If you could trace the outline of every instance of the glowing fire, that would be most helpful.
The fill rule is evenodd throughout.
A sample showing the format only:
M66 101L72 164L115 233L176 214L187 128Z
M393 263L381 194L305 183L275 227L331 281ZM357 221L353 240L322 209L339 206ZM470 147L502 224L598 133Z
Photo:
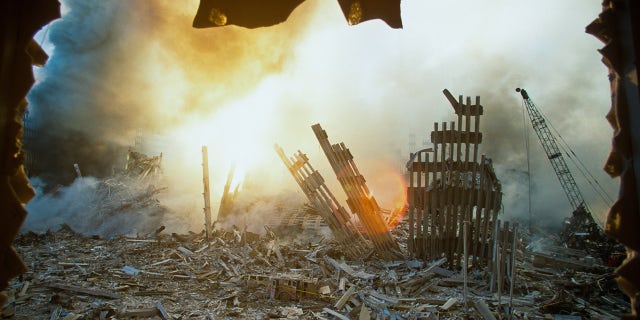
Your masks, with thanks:
M269 132L276 114L268 96L269 86L265 85L260 87L250 95L222 107L207 114L202 114L191 119L184 124L166 133L167 139L172 140L171 147L173 153L178 155L177 165L183 169L187 166L198 167L194 161L198 161L202 158L197 154L202 145L207 145L209 152L209 165L213 177L212 181L217 181L218 187L226 181L226 176L231 166L235 164L235 172L231 187L234 188L245 180L246 175L257 171L272 170L278 159L271 147L275 140ZM191 170L191 181L198 181L199 170Z
M367 180L368 185L371 192L375 192L375 197L379 204L384 209L389 209L392 213L392 218L388 223L389 230L393 230L402 219L406 211L407 201L407 186L406 181L399 167L391 163L380 160L376 160L373 164L372 168L369 173L361 172Z

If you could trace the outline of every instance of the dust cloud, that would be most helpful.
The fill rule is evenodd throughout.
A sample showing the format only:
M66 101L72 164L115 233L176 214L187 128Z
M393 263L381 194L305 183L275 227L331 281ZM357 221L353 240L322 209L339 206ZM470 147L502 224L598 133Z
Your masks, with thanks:
M531 173L527 169L521 101L514 89L523 86L610 192L616 185L600 169L608 151L611 132L604 118L609 106L608 81L597 50L601 43L584 33L584 27L601 11L598 3L539 1L531 4L504 0L484 5L471 1L426 3L406 1L402 3L404 30L395 30L376 20L348 27L336 2L307 0L281 25L250 30L233 26L198 30L190 27L198 1L181 2L151 1L101 1L63 0L63 18L47 27L51 59L38 73L38 82L29 95L29 114L39 137L26 146L41 160L35 173L49 189L58 184L69 185L76 178L71 165L78 162L85 175L103 179L119 169L128 148L134 146L149 154L163 153L163 167L168 190L162 201L171 211L164 219L189 220L188 228L201 228L202 194L201 145L209 146L213 205L216 209L228 169L235 163L239 182L249 177L264 190L254 194L304 198L271 147L278 142L288 155L300 150L306 153L340 201L345 198L309 126L320 122L332 143L345 142L382 207L392 209L401 198L402 183L397 180L410 151L408 137L415 133L419 146L437 122L454 120L452 110L441 92L445 87L455 95L480 96L486 112L480 125L485 137L480 150L492 158L504 187L504 216L528 220L528 177L532 177L532 216L551 225L558 223L571 211L549 164L530 132ZM607 206L588 193L594 211L602 217ZM274 206L267 204L255 211L267 216ZM30 214L44 218L40 211L34 208Z

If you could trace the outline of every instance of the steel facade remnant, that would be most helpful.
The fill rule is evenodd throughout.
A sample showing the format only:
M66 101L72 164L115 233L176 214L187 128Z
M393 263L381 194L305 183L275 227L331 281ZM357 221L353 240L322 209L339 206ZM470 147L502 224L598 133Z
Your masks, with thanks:
M307 155L299 151L291 157L287 157L282 148L276 145L275 149L278 154L285 165L318 213L321 215L331 230L338 242L345 245L344 247L349 254L356 258L366 254L370 251L370 245L362 235L357 232L357 228L351 219L351 215L340 205L335 197L325 184L324 179L316 169L310 164Z
M205 228L206 239L209 240L212 231L211 228L212 227L211 222L210 190L209 173L208 164L208 152L206 146L202 146L202 150L203 164L202 162L203 170L203 190L204 204Z
M444 94L452 105L457 116L457 122L435 124L431 136L433 148L424 149L412 154L407 165L408 175L408 191L409 203L408 210L409 232L408 249L416 257L426 259L437 259L445 255L451 267L459 267L463 259L463 225L468 221L468 252L475 266L482 262L490 264L492 231L501 205L501 185L494 172L491 159L483 155L479 156L478 146L482 141L482 135L480 131L480 117L484 112L478 96L473 105L469 96L464 104L461 95L457 100L445 89Z
M221 198L216 221L225 221L232 214L234 201L238 194L239 185L236 186L235 190L231 191L231 186L233 179L235 171L235 164L231 166L231 167L228 173L226 181Z
M312 128L340 183L348 198L347 203L352 212L356 214L366 231L366 235L373 243L377 253L383 258L392 259L401 257L400 251L398 245L392 238L389 228L382 215L382 210L366 185L366 181L356 166L351 153L344 143L332 144L329 142L327 132L321 128L320 124L314 124Z
M347 196L347 203L352 213L358 216L357 222L352 220L352 216L340 205L332 193L326 186L320 173L311 166L306 155L299 151L291 159L285 156L281 147L275 146L276 151L312 204L323 217L339 242L344 243L352 255L360 257L371 252L372 247L376 254L384 259L398 259L402 257L399 246L392 237L383 210L379 206L367 187L365 179L360 173L356 166L351 153L344 143L331 144L326 133L319 124L314 124L312 128L340 183ZM392 218L397 218L392 214Z

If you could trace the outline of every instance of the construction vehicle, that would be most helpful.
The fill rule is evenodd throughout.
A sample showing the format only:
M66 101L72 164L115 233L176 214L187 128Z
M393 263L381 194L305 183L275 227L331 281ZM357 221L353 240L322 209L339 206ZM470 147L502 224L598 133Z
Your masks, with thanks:
M530 98L526 90L517 87L515 91L520 93L532 125L546 154L567 197L571 206L574 210L572 216L564 221L563 229L560 235L562 240L570 247L576 247L580 248L584 246L584 240L599 241L605 238L603 232L595 221L565 160L563 155L558 146L556 138L552 133L546 120Z

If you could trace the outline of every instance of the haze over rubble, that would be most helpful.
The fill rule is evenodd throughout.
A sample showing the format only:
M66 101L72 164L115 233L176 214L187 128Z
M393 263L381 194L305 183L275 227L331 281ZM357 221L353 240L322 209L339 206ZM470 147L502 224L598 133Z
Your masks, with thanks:
M609 106L608 81L596 49L602 45L583 31L600 10L599 3L541 1L525 3L504 0L492 3L403 1L404 30L392 30L380 21L370 21L357 26L347 26L336 2L307 0L281 25L253 30L231 27L197 30L190 27L198 2L62 0L63 18L40 32L48 37L51 59L38 73L40 80L29 95L30 115L40 135L30 148L41 157L40 179L50 184L69 184L74 176L72 164L77 162L85 175L103 177L111 174L113 166L120 163L139 132L147 136L145 153L163 153L163 166L168 185L166 204L193 229L201 225L201 145L208 145L214 203L218 200L230 165L237 163L238 181L248 175L262 184L262 193L252 188L260 198L283 192L298 192L294 182L271 148L277 142L290 154L299 149L308 154L339 199L345 199L309 127L320 122L334 144L343 141L350 148L361 171L382 207L394 207L401 186L395 179L410 151L407 147L409 134L416 134L419 142L427 138L435 122L454 120L451 108L441 92L446 87L455 95L480 96L485 111L480 128L485 133L481 150L493 159L505 191L505 214L511 217L527 215L526 161L521 104L514 87L524 87L610 191L616 186L600 169L609 149L610 130L604 118ZM531 133L533 194L533 211L537 220L555 224L571 212L545 155ZM595 212L604 217L604 205L593 205ZM47 214L31 215L46 219Z

